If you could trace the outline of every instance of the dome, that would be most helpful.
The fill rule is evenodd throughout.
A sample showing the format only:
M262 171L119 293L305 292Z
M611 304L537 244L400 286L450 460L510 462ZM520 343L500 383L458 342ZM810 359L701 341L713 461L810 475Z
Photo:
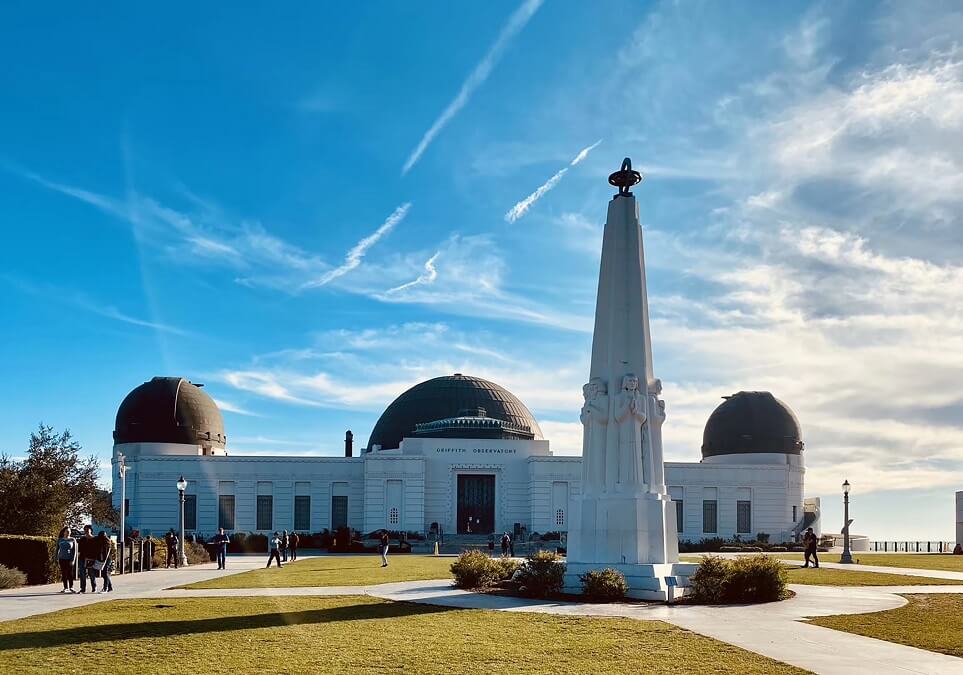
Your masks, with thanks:
M750 391L741 391L729 397L712 412L705 426L702 449L703 458L732 454L777 453L799 455L803 449L799 422L791 409L768 392Z
M507 434L502 437L543 439L542 432L528 408L513 394L501 386L486 380L457 373L450 376L437 377L418 384L403 393L388 406L376 424L368 442L368 451L378 444L384 449L398 448L402 438L416 436L416 426L421 437L429 436L427 423L440 421L451 422L455 418L476 417L503 422ZM477 425L462 423L465 432L462 438L490 438L490 422L481 422Z
M211 446L224 449L226 441L222 416L213 399L198 386L181 377L155 377L129 392L117 411L114 434L114 444L133 443L166 443Z

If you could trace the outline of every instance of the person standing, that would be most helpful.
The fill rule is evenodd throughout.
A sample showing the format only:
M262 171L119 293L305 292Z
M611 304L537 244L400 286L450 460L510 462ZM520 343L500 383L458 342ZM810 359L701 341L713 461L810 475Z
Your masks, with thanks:
M111 542L105 531L101 531L97 539L98 545L98 551L97 562L100 567L100 575L103 579L101 593L112 592L112 582L110 576L111 555L112 551Z
M96 579L100 571L93 568L93 561L97 559L98 551L98 544L92 533L92 527L86 524L83 529L84 534L78 543L79 571L81 588L80 593L86 593L88 579L91 586L91 592L96 592Z
M288 562L288 554L289 538L287 530L283 530L281 538L281 549L280 547L283 562Z
M297 558L297 552L300 541L299 535L295 532L292 532L289 539L289 550L290 548L291 561L295 561Z
M282 565L280 554L281 539L280 538L278 532L274 532L273 536L269 537L268 545L269 547L269 559L266 567L270 568L272 561L277 560L277 567L281 569Z
M804 568L808 568L810 564L810 559L812 559L814 568L819 568L819 562L817 552L818 539L814 533L813 528L807 528L807 529L803 539L804 547Z
M165 536L165 541L167 549L166 567L170 569L172 562L176 570L179 564L178 555L178 538L173 529L173 527Z
M389 536L387 530L382 530L380 538L380 547L382 562L382 567L388 567L388 562L387 557L389 549Z
M216 557L218 569L222 570L226 568L226 556L228 545L230 540L223 527L219 529L218 534L214 537L213 542L216 548Z
M63 588L62 593L76 593L73 587L75 575L75 567L77 563L78 549L77 540L71 536L69 527L64 527L60 532L57 544L57 558L61 573Z
M508 555L510 541L510 537L506 531L501 538L501 543L502 557L507 557Z

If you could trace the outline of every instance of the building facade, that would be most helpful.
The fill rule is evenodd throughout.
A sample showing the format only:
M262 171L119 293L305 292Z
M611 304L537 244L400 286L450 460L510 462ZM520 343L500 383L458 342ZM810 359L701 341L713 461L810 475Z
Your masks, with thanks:
M237 532L269 532L285 529L313 533L345 526L367 533L379 529L418 532L470 533L567 531L572 501L581 492L582 457L553 455L534 417L519 399L499 385L478 378L457 374L425 381L402 394L384 412L357 457L347 438L345 457L228 455L223 419L213 400L199 387L182 378L155 378L130 392L119 408L114 433L114 463L123 455L126 463L126 522L128 530L158 534L178 525L178 478L186 478L185 530L209 537L220 527ZM803 447L798 424L790 409L766 392L741 392L725 400L707 421L701 463L666 462L666 483L676 507L680 541L698 541L704 537L751 538L763 531L774 541L789 538L808 526L818 527L818 508L804 501ZM120 478L114 470L114 506L120 509Z

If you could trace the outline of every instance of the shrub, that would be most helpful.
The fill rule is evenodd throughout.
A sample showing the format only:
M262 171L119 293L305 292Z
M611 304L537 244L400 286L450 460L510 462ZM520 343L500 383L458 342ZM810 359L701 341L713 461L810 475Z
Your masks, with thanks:
M529 597L546 597L561 590L565 571L565 565L556 553L547 551L539 551L528 556L514 577L519 584L519 592Z
M608 602L622 600L628 590L628 586L623 574L617 570L609 568L598 570L592 570L579 577L582 584L583 594L589 601Z
M13 568L13 569L0 565L0 589L7 589L18 588L26 584L27 579L27 575L19 569Z
M509 558L499 558L492 561L496 568L498 579L502 581L512 579L515 573L521 568L522 564L520 561Z
M456 587L466 589L488 588L498 582L501 571L499 564L483 552L475 550L470 550L462 553L450 567Z
M691 589L690 596L693 601L707 604L730 603L753 603L768 602L782 599L787 596L787 574L784 566L777 559L764 555L741 557L732 561L712 556L705 556L696 571L690 579Z
M768 544L770 540L770 534L768 533L760 532L756 534L756 541L761 544Z
M56 558L56 538L52 537L29 536L23 535L0 535L0 564L11 569L17 569L26 574L27 582L32 585L49 583L59 577L59 568Z
M725 559L715 556L703 556L698 568L690 578L690 597L694 602L708 604L716 604L724 601L725 586L729 563Z
M190 565L196 565L208 563L213 560L207 547L203 544L193 541L188 541L185 545L185 554Z

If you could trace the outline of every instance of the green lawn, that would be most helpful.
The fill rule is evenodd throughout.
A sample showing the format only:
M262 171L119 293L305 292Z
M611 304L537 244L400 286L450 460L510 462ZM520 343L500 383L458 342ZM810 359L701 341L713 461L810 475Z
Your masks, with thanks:
M928 585L963 585L960 581L895 574L834 569L821 567L817 569L811 568L805 569L787 564L789 583L809 585L840 586L905 586Z
M948 594L944 595L915 594L906 596L910 604L900 608L876 613L812 618L810 622L817 625L960 657L963 657L963 595Z
M852 554L854 562L859 559L860 564L877 566L911 568L944 571L963 572L963 555L941 554L903 554L869 553L858 552ZM820 553L819 560L827 562L839 562L840 554L824 554ZM771 554L784 559L803 560L802 554L791 553Z
M707 673L798 673L805 672L732 646L656 621L567 617L527 613L453 609L384 601L368 597L322 597L209 598L113 601L0 624L0 672L35 673L216 673L271 672L522 673L677 673L681 657L687 671Z
M184 586L189 589L310 587L319 586L361 586L393 582L433 579L446 579L451 577L450 566L456 558L418 555L397 555L389 557L389 566L382 569L379 555L358 555L354 556L323 556L286 564L281 570L275 567L250 571Z

